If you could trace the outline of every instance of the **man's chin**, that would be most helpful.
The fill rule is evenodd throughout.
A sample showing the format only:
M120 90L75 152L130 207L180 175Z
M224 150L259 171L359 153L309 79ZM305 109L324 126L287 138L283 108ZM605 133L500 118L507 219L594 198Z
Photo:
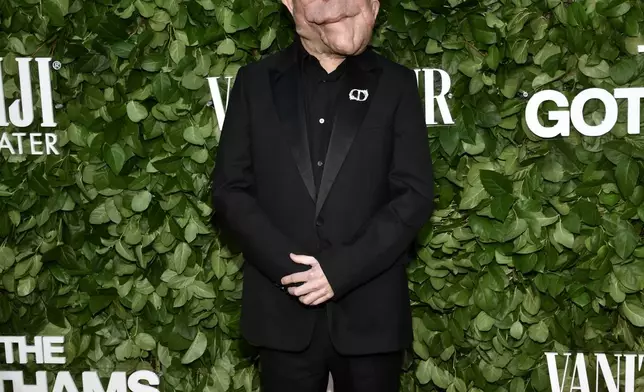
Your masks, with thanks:
M365 40L354 38L354 31L348 29L344 29L340 31L327 31L323 36L323 41L334 53L345 56L353 55L362 51L366 45L364 44Z

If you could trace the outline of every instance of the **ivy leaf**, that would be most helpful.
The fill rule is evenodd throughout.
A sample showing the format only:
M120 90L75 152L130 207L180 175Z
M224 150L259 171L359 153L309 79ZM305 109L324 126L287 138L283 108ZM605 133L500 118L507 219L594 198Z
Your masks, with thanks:
M594 65L589 65L589 55L585 54L580 56L578 66L579 70L585 75L591 78L596 79L601 79L606 78L610 76L610 68L608 64L605 60L601 60L600 64Z
M620 309L625 318L632 323L635 327L644 327L644 306L642 306L641 302L634 300L627 300L620 305Z
M554 233L554 240L558 243L568 248L572 248L574 243L574 237L572 233L565 229L560 220L557 224Z
M30 276L19 280L18 285L17 292L18 296L24 297L32 293L34 290L36 286L36 280L32 277Z
M420 361L417 366L415 375L418 380L420 384L424 385L430 382L431 378L432 370L434 366L429 358L428 360Z
M183 242L176 246L173 256L171 259L172 263L171 264L171 268L175 271L180 274L184 271L187 265L188 260L192 254L192 250L188 244Z
M197 90L203 86L205 82L204 78L196 75L193 71L188 71L183 77L181 81L181 86L189 90Z
M426 45L425 49L425 53L430 54L434 54L443 52L443 50L439 42L433 39L429 38Z
M628 83L636 74L637 70L637 63L634 58L623 58L618 62L614 65L610 67L610 76L613 81L619 85L624 85Z
M601 222L601 216L598 209L596 204L589 202L586 200L580 200L577 204L579 213L582 220L585 223L592 226L598 226Z
M195 222L191 220L186 227L184 231L184 237L188 243L189 243L193 242L196 238L199 232L199 228Z
M131 209L135 212L143 212L148 208L150 203L152 199L152 194L146 190L142 190L133 197L131 205Z
M475 77L480 71L482 67L482 58L470 58L460 63L458 68L462 73L471 78Z
M598 4L598 8L597 12L608 17L618 17L624 15L631 9L631 5L628 1L622 0L620 1L614 1L607 3L602 3Z
M120 240L116 242L115 249L119 255L127 260L132 261L136 261L136 259L130 249L123 245L122 240L121 242Z
M230 375L227 371L222 364L222 360L218 359L215 364L212 370L211 374L211 378L213 381L214 387L214 391L227 391L229 388L231 379Z
M123 361L129 358L132 358L136 356L138 350L134 343L129 338L117 346L115 350L115 358L120 361Z
M501 117L499 111L497 107L491 100L485 98L478 101L477 105L476 114L476 121L479 126L486 128L491 128L498 125L501 121Z
M101 204L95 208L90 214L89 220L90 224L98 225L110 222L110 218L106 208L105 204Z
M120 212L116 206L114 200L110 199L105 202L105 206L107 213L107 214L111 221L117 224L121 222L122 220L122 216Z
M481 331L486 332L491 330L495 323L495 319L491 317L486 313L483 311L481 311L474 320L474 323L479 331Z
M126 104L127 114L129 119L134 122L139 122L143 120L148 117L148 112L146 108L140 103L136 101L129 101L127 105Z
M157 349L157 353L159 360L163 366L168 367L170 367L172 362L172 357L169 349L159 343L158 342Z
M510 329L510 335L515 339L519 340L523 336L523 332L524 330L523 326L520 321L515 321L512 325Z
M512 182L505 176L497 172L488 170L480 170L480 176L481 182L488 193L492 196L498 197L505 196L512 194Z
M105 161L112 170L114 174L119 174L123 167L126 160L125 152L121 146L117 143L109 145L105 145L103 148L103 154Z
M493 198L491 205L491 210L493 217L503 222L507 217L509 212L513 205L515 200L513 196L509 195L501 195Z
M485 19L483 16L476 14L469 14L468 19L472 29L472 33L476 41L485 44L495 44L497 41L496 30L489 28Z
M603 152L607 159L611 161L613 164L618 165L623 161L631 159L633 155L633 147L629 144L624 141L620 140L614 140L606 143L603 147Z
M188 286L190 292L198 298L209 299L215 298L216 296L214 289L211 285L201 281L195 281L193 285Z
M89 86L85 88L83 96L83 101L86 106L91 109L98 109L105 105L105 99L103 93L97 88L93 86Z
M537 291L536 295L532 289L528 289L525 294L523 303L522 304L523 308L531 315L536 315L540 309L541 305L541 300L540 296Z
M432 382L437 386L442 389L446 389L449 385L450 378L447 372L435 365L432 369Z
M626 259L631 256L631 255L637 246L639 242L639 238L633 231L631 227L620 227L615 233L613 240L614 246L616 252L622 259Z
M459 133L454 129L449 127L441 127L439 135L439 138L441 145L448 155L453 155L457 148L459 143L460 139Z
M236 48L235 44L233 40L229 38L226 38L225 40L221 42L217 48L216 53L220 55L233 55L235 52Z
M171 103L171 97L176 93L173 81L168 74L164 73L159 73L154 79L152 83L152 90L155 97L162 103Z
M527 61L528 55L528 49L529 41L526 39L517 39L510 45L510 49L512 56L513 60L518 64L523 64Z
M479 367L483 376L488 382L493 383L499 380L503 374L502 370L493 365L488 363L488 362L484 360L480 362Z
M638 185L639 170L639 166L634 160L630 159L625 159L618 162L615 172L618 188L625 197L630 197L634 190L636 185Z
M185 57L186 51L186 47L184 43L178 40L174 40L170 45L169 50L170 56L174 62L178 64Z
M8 247L3 245L4 246L0 246L0 272L8 270L15 262L15 254L12 249Z
M60 12L63 16L68 14L69 10L69 0L49 0L49 2L56 6Z
M64 18L69 12L69 0L44 0L42 3L45 14L49 16L53 25L58 26L62 26L65 22Z
M134 343L140 348L144 350L149 351L153 350L156 346L156 343L154 338L149 334L143 332L137 334L134 340Z
M528 329L528 336L534 341L539 343L543 343L547 341L549 334L549 330L544 321L540 321L536 324L531 325Z
M182 364L188 364L193 362L201 357L204 353L207 347L207 339L206 335L202 332L198 331L196 336L189 348L182 358L181 361Z
M269 48L275 39L277 34L276 33L276 29L271 26L264 32L264 33L261 38L260 43L260 50L263 51Z
M460 202L459 209L471 209L475 208L478 204L489 196L485 190L482 186L468 186L465 191Z
M211 254L211 266L217 278L220 279L226 275L226 269L227 271L225 260L221 257L219 252L217 251L216 251Z
M192 144L199 145L203 145L205 144L205 140L198 129L193 126L188 126L183 132L183 138L188 142Z

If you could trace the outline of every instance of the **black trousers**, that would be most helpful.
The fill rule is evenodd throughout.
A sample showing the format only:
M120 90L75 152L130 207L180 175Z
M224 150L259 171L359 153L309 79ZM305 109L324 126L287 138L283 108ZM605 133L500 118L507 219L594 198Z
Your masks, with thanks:
M356 356L348 356L340 354L333 347L329 334L325 309L323 307L316 309L318 315L311 343L303 352L287 352L264 348L259 348L260 366L260 380L262 392L325 392L328 382L328 376L330 371L333 379L334 392L398 392L400 387L400 377L402 369L403 351L370 355Z

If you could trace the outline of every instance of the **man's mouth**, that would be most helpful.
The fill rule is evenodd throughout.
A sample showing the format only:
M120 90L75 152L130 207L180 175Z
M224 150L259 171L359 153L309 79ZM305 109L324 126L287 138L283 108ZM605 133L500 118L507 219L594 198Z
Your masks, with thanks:
M329 24L336 23L348 17L345 15L341 15L332 18L328 18L323 21L319 24Z
M346 19L357 15L342 14L336 16L318 19L316 21L315 17L311 22L320 26L330 24L337 23Z

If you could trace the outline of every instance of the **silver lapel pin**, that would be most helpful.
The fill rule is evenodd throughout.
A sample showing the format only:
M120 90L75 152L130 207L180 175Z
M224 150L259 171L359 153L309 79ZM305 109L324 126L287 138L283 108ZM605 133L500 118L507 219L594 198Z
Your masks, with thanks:
M349 99L355 101L362 102L366 101L369 95L369 94L368 90L354 89L352 89L349 93Z

